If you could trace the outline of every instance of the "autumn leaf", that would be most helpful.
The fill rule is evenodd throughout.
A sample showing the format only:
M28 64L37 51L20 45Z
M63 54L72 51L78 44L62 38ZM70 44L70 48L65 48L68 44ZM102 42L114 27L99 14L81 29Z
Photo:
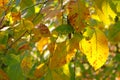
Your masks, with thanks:
M38 50L42 53L46 44L47 46L49 42L49 37L43 37L38 41L36 46Z
M0 7L4 7L9 1L10 0L0 0Z
M66 47L66 42L61 42L63 43L57 43L56 46L54 53L52 53L50 60L49 66L51 70L52 69L57 68L63 66L65 63L66 65L66 54L67 56Z
M47 71L48 70L48 66L44 63L40 64L40 65L36 67L36 69L34 73L35 77L38 78L42 77Z
M103 21L104 25L109 26L114 23L114 20L116 16L116 13L112 10L108 1L98 0L100 1L96 0L95 1L95 10L98 16L102 23ZM100 5L100 3L101 3L101 4Z
M13 22L14 21L16 21L21 19L21 13L19 12L11 12Z
M49 69L53 69L58 68L64 65L69 62L70 62L70 61L74 56L76 52L78 47L79 47L79 40L75 40L77 41L74 40L78 38L74 38L69 41L65 41L60 43L53 44L53 45L52 49L51 47L48 48L54 50L49 52L53 52L51 54L49 67L51 68Z
M1 69L0 70L0 80L10 80L7 74Z
M40 24L37 25L37 29L38 29L42 36L43 37L49 37L50 36L50 32L48 28L45 24L40 23Z
M28 75L28 73L29 73L31 69L33 64L32 63L32 57L28 56L27 56L25 57L24 57L21 63L21 67L23 72L24 72L24 74Z
M87 7L86 8L85 3L80 0L75 1L71 0L69 3L68 8L69 12L68 17L68 19L71 25L72 25L76 32L79 32L85 28L85 20L89 19L89 11Z
M80 41L79 45L80 49L86 56L88 60L88 62L91 63L89 64L93 66L95 70L96 70L103 66L105 63L108 57L109 53L108 42L106 37L103 32L98 29L99 28L95 28L94 31L93 36L89 39L84 38Z

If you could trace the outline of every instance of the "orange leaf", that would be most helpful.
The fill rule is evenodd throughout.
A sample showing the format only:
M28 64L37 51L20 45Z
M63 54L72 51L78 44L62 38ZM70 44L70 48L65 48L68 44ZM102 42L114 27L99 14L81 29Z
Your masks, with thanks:
M42 53L44 49L45 45L47 45L49 42L49 38L47 37L42 37L37 43L37 47L40 52Z

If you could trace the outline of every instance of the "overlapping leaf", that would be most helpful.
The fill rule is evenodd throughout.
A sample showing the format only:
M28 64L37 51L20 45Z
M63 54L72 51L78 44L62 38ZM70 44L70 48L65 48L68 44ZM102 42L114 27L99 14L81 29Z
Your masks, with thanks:
M78 1L71 0L69 3L68 8L69 12L68 17L70 23L73 27L75 30L75 31L79 32L85 28L85 19L86 21L89 17L89 11L87 7L86 7L84 2L81 0L76 0Z
M116 13L112 10L110 6L109 1L105 0L104 1L102 0L97 1L99 0L95 0L95 10L97 14L98 15L100 20L101 20L101 22L105 23L103 24L109 26L114 23L114 20L116 16Z

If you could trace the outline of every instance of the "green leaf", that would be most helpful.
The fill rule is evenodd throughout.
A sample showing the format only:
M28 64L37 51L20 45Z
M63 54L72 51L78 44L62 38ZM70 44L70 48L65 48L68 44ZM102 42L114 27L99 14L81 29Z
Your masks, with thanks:
M34 25L38 25L36 24L40 23L41 19L42 21L43 16L44 15L39 13L35 15L37 17L33 18L33 21L32 21Z
M5 30L5 32L0 32L0 44L6 44L8 39L8 34Z
M74 32L74 31L73 27L69 24L63 24L59 26L53 31L59 32L57 33L61 34L68 34Z
M114 24L115 25L110 26L108 33L108 39L111 41L116 42L120 42L120 37L119 39L120 31L120 21L119 21Z
M25 80L24 76L23 75L22 70L20 66L20 62L19 57L21 56L17 56L13 54L8 54L6 57L5 62L8 66L7 71L7 73L10 78L10 80L19 80L17 79L21 80Z
M34 5L32 0L29 0L29 1L28 0L21 0L20 7L21 7L21 9L25 15L26 14L25 16L25 18L31 17L30 16L32 16L35 13L35 10L34 7L32 7ZM27 13L27 14L26 14Z

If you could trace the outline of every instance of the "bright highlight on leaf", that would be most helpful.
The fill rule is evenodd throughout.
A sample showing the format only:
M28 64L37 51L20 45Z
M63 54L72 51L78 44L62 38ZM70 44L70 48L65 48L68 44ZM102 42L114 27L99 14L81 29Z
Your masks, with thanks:
M36 69L34 73L35 77L39 78L43 76L47 71L48 70L48 66L45 64L44 63L40 64L40 65L36 67Z
M107 39L103 32L96 28L94 30L93 36L89 39L84 38L80 41L79 45L80 49L86 56L88 60L88 62L91 63L89 64L93 66L95 70L96 70L103 66L107 59L109 51Z
M47 37L43 37L37 42L37 46L38 50L42 53L45 46L46 45L49 43L49 38Z

